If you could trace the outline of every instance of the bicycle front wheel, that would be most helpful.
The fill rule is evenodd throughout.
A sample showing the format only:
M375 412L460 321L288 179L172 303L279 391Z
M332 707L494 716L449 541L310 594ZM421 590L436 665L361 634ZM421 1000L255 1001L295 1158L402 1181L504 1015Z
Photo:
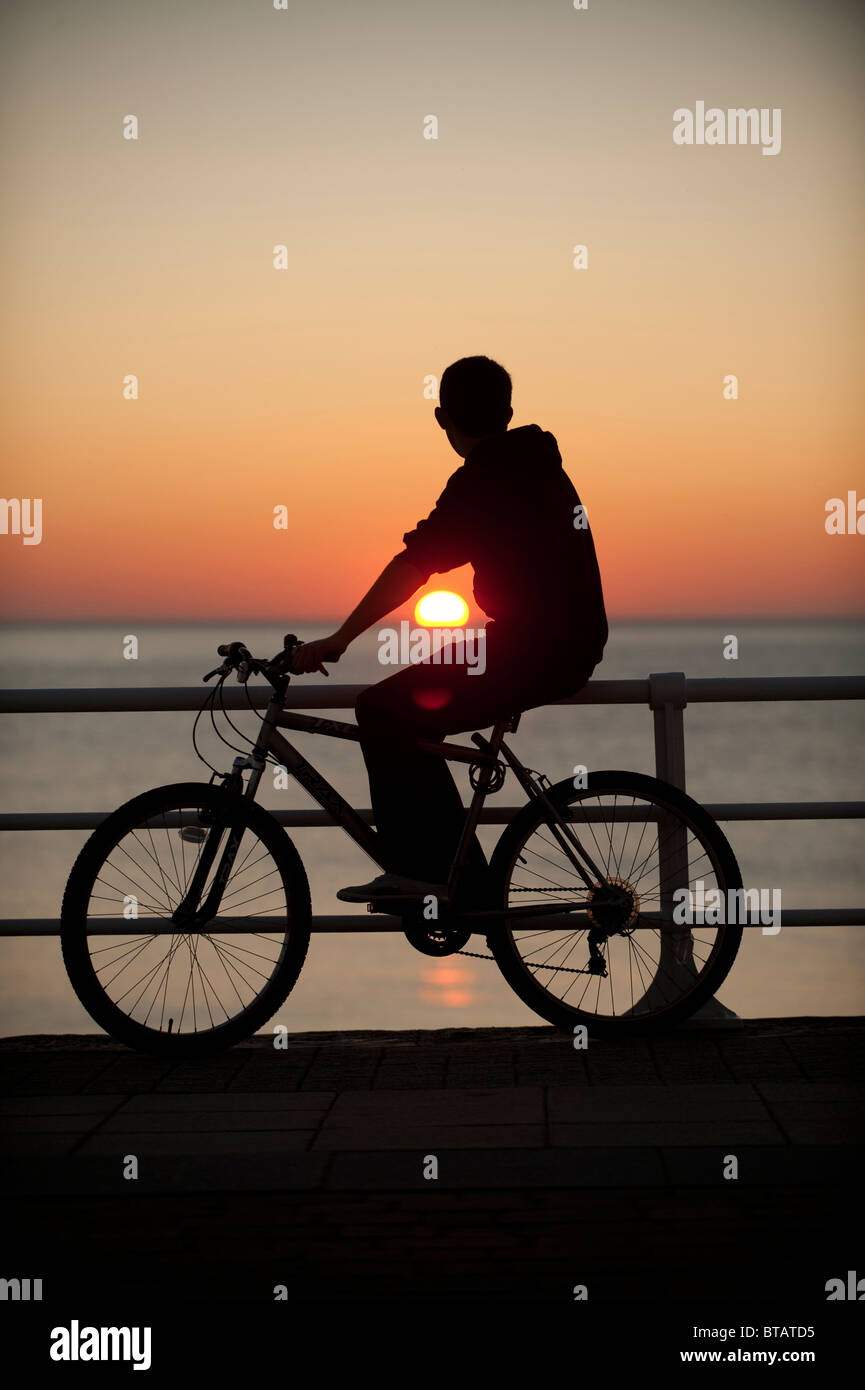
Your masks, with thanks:
M68 880L61 911L61 942L66 969L79 1000L99 1025L118 1040L143 1051L179 1058L216 1053L251 1035L271 1017L296 983L308 949L311 917L309 886L300 857L280 826L265 810L216 785L191 783L160 787L132 799L101 822L79 854ZM188 904L188 921L173 918L181 904Z
M742 927L726 910L730 894L743 888L734 853L719 826L699 804L671 785L634 772L608 771L588 774L586 788L577 789L566 779L545 793L600 871L600 880L587 888L562 845L562 831L541 801L533 799L508 825L490 861L499 903L506 909L581 902L584 925L561 922L545 927L545 917L506 919L488 934L488 946L509 984L530 1009L568 1032L579 1024L598 1037L622 1037L664 1029L688 1016L717 991L730 969L741 941ZM673 907L703 901L724 903L723 920L678 926ZM682 888L692 893L690 900L675 895Z

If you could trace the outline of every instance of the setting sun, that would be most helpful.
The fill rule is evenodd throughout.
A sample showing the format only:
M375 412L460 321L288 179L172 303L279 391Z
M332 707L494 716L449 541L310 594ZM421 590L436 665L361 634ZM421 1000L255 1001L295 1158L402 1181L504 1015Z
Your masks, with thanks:
M419 600L415 608L415 621L424 626L442 626L453 627L465 624L468 618L469 610L467 603L461 596L449 591L435 591L426 594Z

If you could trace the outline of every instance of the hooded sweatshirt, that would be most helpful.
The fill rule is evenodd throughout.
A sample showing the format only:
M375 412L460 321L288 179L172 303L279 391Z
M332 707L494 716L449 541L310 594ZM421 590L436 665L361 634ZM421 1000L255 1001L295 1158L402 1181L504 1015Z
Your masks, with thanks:
M405 549L400 555L422 573L425 583L433 573L442 573L470 562L474 569L474 600L495 623L496 637L514 645L515 656L526 657L525 643L531 643L530 654L539 664L566 667L586 661L599 662L608 634L600 575L591 530L576 509L583 504L564 469L555 437L534 424L499 433L481 441L452 475L429 516L403 537Z

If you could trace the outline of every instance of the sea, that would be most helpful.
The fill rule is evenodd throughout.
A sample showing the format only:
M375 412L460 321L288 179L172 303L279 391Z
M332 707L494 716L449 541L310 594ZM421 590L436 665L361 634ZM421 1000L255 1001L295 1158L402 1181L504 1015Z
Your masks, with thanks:
M439 959L421 955L398 933L314 933L303 974L274 1020L294 1031L538 1025L544 1023L513 994L493 962L459 955ZM765 801L861 801L865 795L865 705L859 700L692 704L685 711L687 790L700 802ZM87 811L104 814L151 786L210 777L192 748L192 712L5 714L0 719L0 801L5 812ZM283 628L238 620L209 623L8 624L0 628L2 688L197 687L206 696L202 675L218 664L217 644L240 638L256 656L272 656L282 647ZM865 674L865 623L851 620L614 622L596 679L644 678L652 672L683 671L688 677L833 676ZM776 936L749 929L719 999L742 1018L860 1014L865 1004L865 926L784 928ZM747 885L780 890L784 908L865 908L865 837L862 819L724 823ZM512 743L523 762L558 781L578 766L654 772L653 717L646 706L552 706L525 714ZM0 937L0 1035L98 1032L66 979L58 938ZM0 837L3 918L57 918L68 873L89 831L5 831ZM378 870L339 827L329 826L290 831L307 869L315 914L353 913L334 898L338 887L370 879ZM369 793L358 745L299 733L290 737L354 806L369 806ZM379 661L378 628L358 639L326 678L332 685L372 683L394 673ZM272 808L310 807L309 797L296 783L277 791L265 778L259 800ZM234 756L202 720L200 744L209 761L227 770ZM303 641L328 634L332 625L292 626ZM508 778L502 804L513 804L522 795ZM488 826L480 834L490 850L502 827ZM238 727L253 732L254 716L233 714ZM293 688L326 682L321 674L298 678Z

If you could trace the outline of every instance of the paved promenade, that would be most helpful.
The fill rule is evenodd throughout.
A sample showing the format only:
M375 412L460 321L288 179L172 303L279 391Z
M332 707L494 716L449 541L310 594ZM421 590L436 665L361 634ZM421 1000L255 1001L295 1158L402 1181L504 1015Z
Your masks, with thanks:
M168 1064L130 1051L98 1036L0 1039L3 1191L14 1200L5 1263L104 1295L122 1273L125 1287L153 1295L266 1300L283 1284L293 1298L506 1298L570 1301L579 1283L597 1300L783 1297L825 1300L825 1281L863 1263L863 1246L856 1228L865 1153L862 1092L865 1018L797 1018L691 1025L654 1042L593 1043L578 1052L569 1036L547 1027L289 1035L285 1051L263 1036L205 1063Z

